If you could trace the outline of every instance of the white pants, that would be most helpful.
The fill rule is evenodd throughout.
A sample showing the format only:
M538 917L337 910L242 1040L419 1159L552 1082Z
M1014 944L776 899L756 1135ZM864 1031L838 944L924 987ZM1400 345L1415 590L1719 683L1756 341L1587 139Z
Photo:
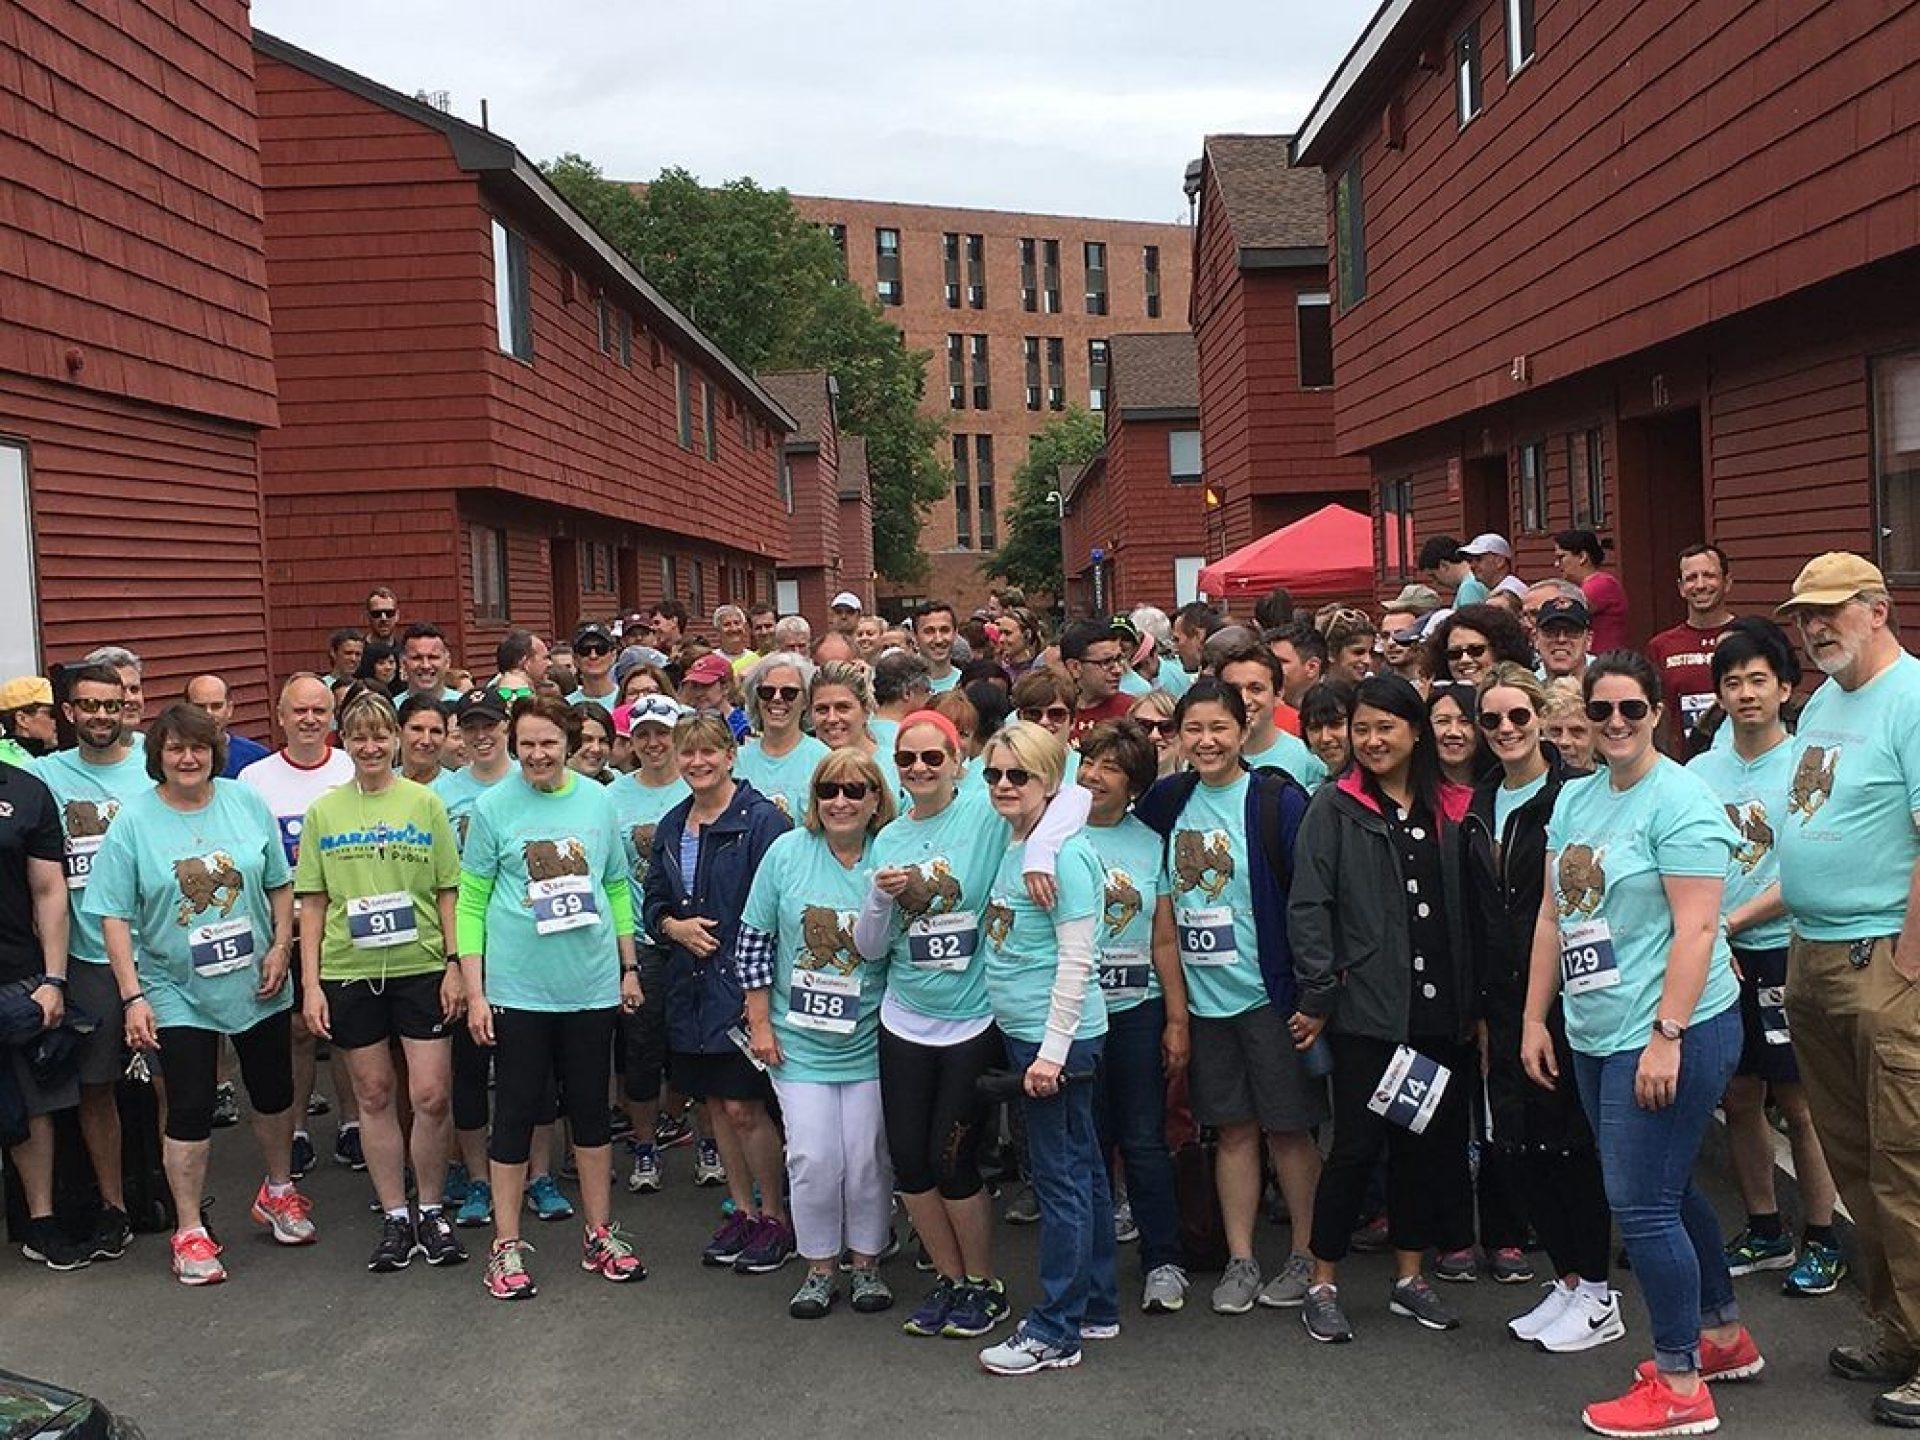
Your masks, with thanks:
M885 1248L891 1236L892 1168L886 1145L878 1079L839 1083L774 1080L786 1133L786 1166L790 1184L789 1204L799 1253L809 1260L837 1259L845 1249L874 1256Z

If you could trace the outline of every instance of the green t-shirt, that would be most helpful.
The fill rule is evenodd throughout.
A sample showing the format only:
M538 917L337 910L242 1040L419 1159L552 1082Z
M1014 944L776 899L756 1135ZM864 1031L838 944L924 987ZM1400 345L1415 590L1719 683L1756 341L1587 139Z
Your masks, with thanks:
M1074 835L1061 847L1056 864L1057 900L1051 912L1038 906L1028 895L1022 869L1024 845L1005 843L982 922L986 983L996 1023L1006 1036L1036 1044L1045 1040L1047 1018L1059 960L1056 923L1098 917L1104 903L1104 873L1095 852L1082 835ZM1093 1038L1107 1033L1107 1013L1097 973L1087 989L1075 1039Z
M871 842L860 863L849 869L836 858L823 837L797 828L779 836L765 851L742 912L742 924L776 937L775 975L769 998L772 1020L784 1059L775 1072L781 1080L840 1084L878 1079L879 1008L884 994L887 962L864 962L853 942L853 927L868 894L872 877Z
M133 796L153 788L142 753L131 749L120 761L107 765L89 764L75 748L44 757L34 765L34 772L48 787L57 803L65 844L64 866L70 904L69 954L76 960L104 965L107 958L98 917L87 910L84 903L91 866L118 811Z
M990 1013L980 942L981 916L1011 829L992 807L983 788L961 787L947 807L931 819L921 820L902 814L876 836L871 857L874 868L906 867L919 876L895 902L896 937L889 956L888 987L896 1002L919 1014L943 1020L977 1019Z
M1739 836L1727 876L1721 911L1727 914L1756 898L1781 877L1775 827L1785 822L1795 762L1793 740L1788 736L1752 762L1744 761L1733 748L1708 750L1688 763L1687 768L1704 779L1724 806ZM1730 941L1742 949L1765 950L1785 948L1791 941L1791 918L1783 916L1748 928Z
M1556 801L1547 839L1562 952L1562 989L1569 1044L1580 1053L1603 1056L1641 1048L1647 1044L1663 990L1674 929L1663 876L1725 878L1737 839L1723 807L1702 778L1663 756L1648 774L1623 793L1614 789L1606 770L1566 783ZM1738 987L1723 926L1716 932L1703 991L1688 1024L1709 1020L1737 1002Z
M805 814L814 770L830 751L825 744L813 736L803 735L788 753L777 758L766 755L759 740L751 741L739 749L734 769L735 778L744 780L770 799L793 824L800 824Z
M438 896L459 886L460 856L445 806L430 788L397 776L385 791L366 796L354 781L324 793L306 812L294 882L296 896L323 892L328 898L321 948L321 977L333 981L378 980L438 973L450 948L441 924Z
M1270 1002L1260 970L1257 928L1254 921L1246 833L1246 809L1251 776L1243 772L1230 784L1217 788L1201 783L1195 787L1172 832L1168 889L1173 901L1180 956L1192 1014L1205 1018L1231 1018Z
M631 881L636 893L645 880L655 831L661 819L677 805L691 796L691 790L683 779L677 776L668 784L654 787L643 785L635 774L616 779L608 788L614 802L617 821Z
M136 934L135 955L141 987L160 1027L191 1027L237 1035L292 1004L290 982L263 1001L256 994L266 953L275 936L270 892L289 884L291 876L277 821L266 801L250 786L216 778L210 804L191 814L174 811L153 786L125 800L93 862L84 906L94 918L113 917L129 922Z
M1296 735L1276 728L1274 742L1259 754L1245 753L1242 760L1249 769L1265 766L1283 769L1311 793L1328 777L1325 765Z
M516 772L481 796L473 807L461 870L493 884L485 915L484 990L490 1005L542 1012L565 1012L616 1007L620 1001L618 952L607 886L627 883L628 871L609 790L571 774L560 792L539 792Z
M470 766L455 770L442 770L430 786L443 802L454 830L456 842L464 853L471 814L477 799L515 772L509 767L500 778L489 782L478 777Z
M1124 1012L1163 993L1152 963L1153 920L1158 900L1169 893L1161 838L1130 813L1113 826L1088 826L1081 835L1096 855L1103 872L1104 897L1095 943L1099 960L1098 978L1110 1014Z

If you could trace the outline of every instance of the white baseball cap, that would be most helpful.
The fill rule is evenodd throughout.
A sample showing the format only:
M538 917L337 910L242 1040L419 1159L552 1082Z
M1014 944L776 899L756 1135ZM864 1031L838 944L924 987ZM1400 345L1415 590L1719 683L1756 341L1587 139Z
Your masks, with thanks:
M863 613L864 607L860 598L852 592L843 591L834 596L830 604L831 609L848 609Z
M1514 557L1512 547L1506 539L1497 533L1486 533L1480 535L1461 547L1460 554L1470 556L1497 555L1510 560Z
M631 703L627 710L627 734L632 735L642 724L656 724L672 730L682 718L693 713L691 709L669 696L655 693L641 696Z

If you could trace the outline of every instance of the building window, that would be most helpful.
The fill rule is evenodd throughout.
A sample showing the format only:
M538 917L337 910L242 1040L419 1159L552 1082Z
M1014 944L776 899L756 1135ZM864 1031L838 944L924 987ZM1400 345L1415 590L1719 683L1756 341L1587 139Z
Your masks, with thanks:
M1021 301L1023 310L1030 313L1038 311L1037 242L1031 238L1021 238L1020 243Z
M957 233L948 232L943 235L944 302L948 308L960 309L962 292L961 279L960 237Z
M991 408L989 337L983 334L969 336L970 373L972 392L972 403L975 409L986 410Z
M1548 506L1546 476L1546 447L1544 441L1529 441L1519 447L1517 454L1520 502L1520 530L1524 533L1544 532L1548 523Z
M1874 475L1880 564L1885 571L1909 576L1920 572L1920 350L1873 360L1870 368L1873 397Z
M689 606L694 616L704 616L707 611L704 577L704 567L701 561L695 559L690 562L690 587Z
M498 347L502 352L526 361L533 360L528 253L525 238L496 219L492 223L492 235Z
M1322 389L1334 384L1329 294L1325 292L1303 292L1296 296L1297 329L1300 383L1303 389Z
M1146 315L1150 318L1160 318L1161 312L1160 271L1160 254L1158 246L1144 246L1143 267Z
M830 221L825 228L838 253L842 277L846 275L848 267L847 238L847 228L845 224Z
M509 619L508 555L507 536L504 529L475 524L470 529L474 613L477 620L503 622Z
M984 262L984 236L979 234L968 234L966 238L966 294L968 307L976 310L986 308L986 276Z
M1056 238L1042 241L1042 272L1043 308L1046 314L1060 313L1060 243Z
M632 316L609 303L603 296L598 303L598 320L599 342L602 353L618 359L622 366L630 368L632 355Z
M1065 410L1065 395L1064 340L1059 337L1049 337L1046 342L1047 358L1047 408L1054 411Z
M1041 345L1038 337L1028 336L1023 338L1023 355L1026 410L1036 412L1042 409L1042 394Z
M1457 118L1462 128L1478 115L1482 107L1482 82L1478 22L1474 21L1458 33L1454 42L1454 66L1456 83Z
M778 461L778 484L781 501L785 513L792 515L794 508L794 492L791 465L788 456L782 448Z
M717 459L718 441L715 420L715 405L713 387L703 379L702 384L702 420L703 446L706 459L712 461Z
M996 548L996 531L994 483L993 438L990 434L975 436L975 454L974 477L978 517L977 532L980 549L987 552Z
M900 305L902 301L900 234L896 228L876 228L875 241L877 282L876 291L878 300L884 305Z
M1365 297L1367 283L1364 230L1364 201L1361 162L1357 155L1337 181L1335 201L1335 225L1340 305L1343 311L1349 309Z
M1089 409L1098 412L1104 410L1108 383L1108 342L1103 339L1093 339L1088 342L1089 385Z
M676 410L678 431L677 442L681 449L691 451L694 446L694 415L692 385L691 377L684 362L675 361Z
M966 372L964 343L965 337L956 333L949 333L946 344L948 376L949 404L952 410L962 410L966 408Z
M962 549L972 549L972 522L971 453L968 436L956 435L951 438L954 475L954 501L956 536L956 545Z
M1176 485L1192 485L1200 483L1203 473L1202 465L1201 434L1198 430L1171 431L1168 436L1170 482Z
M1086 281L1085 305L1086 313L1093 315L1105 315L1108 311L1108 296L1106 254L1106 245L1100 242L1085 242L1083 247Z
M1575 527L1598 529L1607 523L1606 493L1601 430L1594 428L1572 433L1568 438L1570 510Z
M1411 576L1413 560L1413 484L1411 476L1383 482L1381 486L1383 576L1403 580Z
M592 594L611 594L615 589L614 550L612 545L604 542L587 541L582 544L583 574L583 591Z
M1535 57L1535 0L1505 0L1507 67L1509 76L1517 73Z
M661 557L661 580L663 600L677 599L679 589L677 560L675 556L668 554Z

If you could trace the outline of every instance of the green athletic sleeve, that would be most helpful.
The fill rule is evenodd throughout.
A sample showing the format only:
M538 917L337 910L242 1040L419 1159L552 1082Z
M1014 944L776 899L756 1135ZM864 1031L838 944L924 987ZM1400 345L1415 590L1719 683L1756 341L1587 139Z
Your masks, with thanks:
M635 920L632 894L630 882L625 877L605 883L609 912L616 936L633 936L635 932Z
M484 955L486 931L486 915L495 882L491 876L482 876L463 868L460 873L456 912L457 949L460 954Z

